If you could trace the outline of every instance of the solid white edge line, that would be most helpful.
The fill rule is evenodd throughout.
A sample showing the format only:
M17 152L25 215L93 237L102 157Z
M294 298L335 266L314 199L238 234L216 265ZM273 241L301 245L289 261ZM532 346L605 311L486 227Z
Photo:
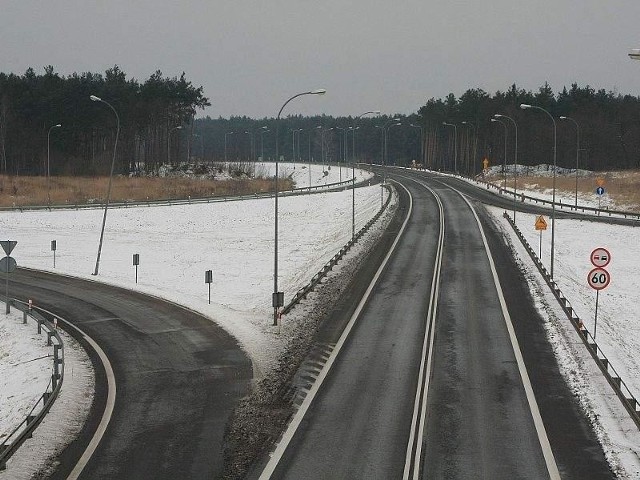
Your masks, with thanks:
M413 209L413 199L409 191L403 185L397 184L404 188L409 196L410 202L408 212L401 228L395 240L380 266L344 330L327 360L300 407L295 414L268 462L260 475L259 480L268 480L274 472L293 437L332 366L364 307L367 302L372 291L395 249L403 235Z
M440 219L440 228L430 294L421 359L410 432L405 458L405 465L403 475L403 480L409 479L412 464L415 465L413 478L417 478L419 470L419 461L421 453L421 440L418 441L418 445L414 456L413 444L416 437L416 427L420 418L417 437L420 439L424 428L424 414L426 410L426 399L431 369L433 339L435 328L428 327L435 322L435 313L437 309L437 297L439 290L439 276L444 237L444 218L442 205L436 193L426 185L414 179L403 177L420 185L430 191L438 203ZM419 402L422 396L423 402ZM426 361L426 372L425 369L425 359Z
M94 453L103 437L112 415L115 403L116 393L116 385L115 378L112 367L108 358L104 352L96 342L80 328L62 317L41 307L33 306L51 315L65 321L67 325L79 332L82 336L91 346L96 352L105 369L108 385L107 399L104 411L100 422L92 438L74 468L70 473L66 480L76 480L82 472Z
M491 252L488 246L487 240L481 223L476 211L464 194L454 188L446 185L460 195L467 204L473 213L479 228L487 255L506 325L511 341L512 345L530 409L550 478L553 480L560 480L560 475L541 416L529 377L526 368L519 345L506 304Z

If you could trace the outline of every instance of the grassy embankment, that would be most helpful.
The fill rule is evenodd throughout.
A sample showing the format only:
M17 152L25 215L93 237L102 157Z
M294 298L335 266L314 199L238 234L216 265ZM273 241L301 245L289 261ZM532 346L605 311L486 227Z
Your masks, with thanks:
M183 178L114 177L112 187L111 202L194 198L203 197L241 195L273 191L273 181L268 179L244 179L222 180ZM50 178L50 198L53 205L71 205L104 202L108 185L108 177L57 177ZM11 177L0 175L0 206L14 206L47 205L47 177ZM279 183L279 190L292 188L292 181L282 178Z

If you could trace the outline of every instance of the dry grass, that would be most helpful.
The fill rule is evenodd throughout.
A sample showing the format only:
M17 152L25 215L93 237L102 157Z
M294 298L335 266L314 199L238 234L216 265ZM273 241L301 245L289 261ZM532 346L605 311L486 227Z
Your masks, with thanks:
M595 195L595 190L598 185L596 180L602 178L607 194L615 203L618 208L636 212L640 210L640 170L626 170L628 171L595 172L587 176L578 176L578 195ZM553 188L552 176L518 175L518 187L541 192ZM567 196L573 196L576 188L575 176L556 176L556 189ZM502 174L486 177L486 180L502 187ZM508 188L513 186L513 174L508 174L507 179Z
M195 198L200 197L241 195L273 191L273 181L265 179L214 180L206 179L175 178L114 177L112 186L111 197L112 202ZM103 203L108 185L108 177L50 177L50 194L51 204L74 204ZM46 177L10 177L0 175L0 206L48 205ZM279 184L282 190L292 188L292 181L283 178Z

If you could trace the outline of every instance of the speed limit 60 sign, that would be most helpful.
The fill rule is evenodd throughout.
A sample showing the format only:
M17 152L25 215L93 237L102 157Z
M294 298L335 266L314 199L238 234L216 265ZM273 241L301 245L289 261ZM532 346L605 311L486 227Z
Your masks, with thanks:
M603 268L598 267L591 270L588 275L588 282L590 287L596 290L601 290L605 288L610 284L611 278L609 272Z

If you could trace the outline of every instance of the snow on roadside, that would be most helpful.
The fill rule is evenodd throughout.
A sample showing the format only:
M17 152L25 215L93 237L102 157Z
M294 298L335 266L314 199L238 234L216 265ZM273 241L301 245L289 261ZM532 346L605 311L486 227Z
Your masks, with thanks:
M117 209L109 210L101 259L99 281L137 290L171 300L200 312L217 322L237 338L253 360L256 376L260 377L275 366L288 336L271 327L271 295L273 283L273 255L274 217L273 198L237 202ZM352 189L336 192L294 197L282 197L279 204L279 289L285 291L285 301L289 300L351 237ZM0 219L0 228L19 244L12 254L18 265L95 280L93 272L103 210L46 212L6 212ZM67 374L60 396L34 436L12 458L9 471L0 474L2 478L29 478L36 470L55 468L55 455L72 439L82 426L92 400L94 379L89 361L80 346L67 350ZM301 165L280 164L280 175L293 178L297 187L308 186L311 172L311 186L351 179L351 169L325 168L312 164L310 169ZM380 209L380 185L355 189L357 231ZM212 304L208 305L203 273L207 269L213 269ZM139 283L135 284L132 253L140 253ZM50 241L57 240L56 265L54 270ZM372 173L356 169L356 180L371 178ZM16 334L0 338L0 353ZM11 381L12 388L19 390L26 375ZM20 356L32 358L37 352L27 348ZM274 173L273 164L264 164L265 171ZM77 345L66 335L65 345ZM0 367L9 365L0 358Z
M84 350L75 339L59 329L64 346L65 362L65 371L64 380L58 397L45 417L34 433L32 438L26 441L8 462L6 472L0 472L0 480L26 480L34 478L35 471L44 476L53 472L58 463L57 456L77 435L83 427L91 406L94 395L94 374L90 359Z
M53 369L53 354L52 347L47 347L47 338L45 334L38 334L36 324L31 319L25 326L22 319L22 313L12 308L11 314L0 317L0 413L0 441L9 435L27 415L47 388ZM1 303L3 311L5 306Z
M636 298L640 280L637 272L640 247L637 242L630 242L639 232L637 228L602 224L575 220L556 219L555 256L554 271L557 283L589 330L593 333L593 321L595 310L595 293L587 284L587 275L591 268L589 253L596 247L608 247L613 261L608 268L613 278L611 285L600 293L597 336L596 340L636 397L640 397L640 381L638 352L640 345L640 305L630 299ZM593 425L613 470L620 479L640 479L640 432L603 376L530 259L526 251L508 223L503 217L503 209L487 207L496 222L514 247L518 263L524 271L537 307L540 312L563 373ZM539 232L534 230L535 215L518 213L516 217L518 226L531 246L537 251L539 244ZM549 270L550 233L543 232L542 261Z

